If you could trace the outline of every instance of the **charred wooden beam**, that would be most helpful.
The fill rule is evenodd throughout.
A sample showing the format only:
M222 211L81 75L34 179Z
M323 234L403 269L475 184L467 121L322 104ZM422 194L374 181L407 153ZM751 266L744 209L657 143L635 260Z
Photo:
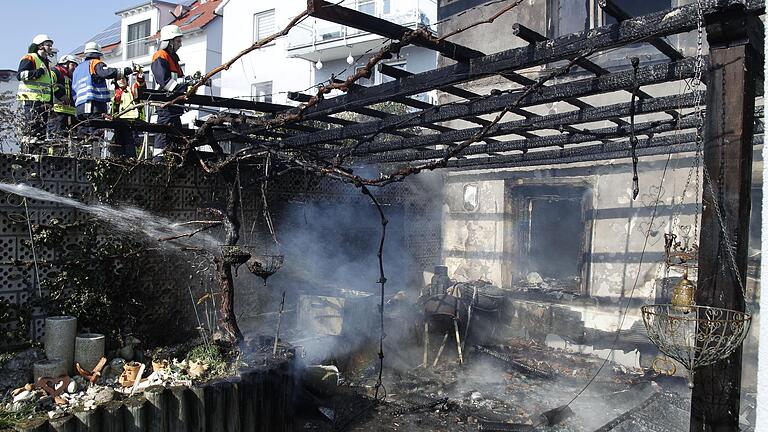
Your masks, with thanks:
M394 116L386 119L289 138L282 142L283 147L299 147L371 134L394 128L401 128L492 113L497 112L512 104L520 106L529 106L561 100L564 94L575 96L585 96L625 89L633 85L648 85L692 77L695 70L695 62L692 58L678 62L640 67L637 72L636 81L632 70L617 72L604 76L567 82L542 88L539 92L530 94L518 103L517 102L521 95L520 91L499 94L463 103L447 104L433 110L425 111L419 115ZM539 129L535 125L539 120L535 118L530 129Z
M644 41L646 41L672 60L675 61L683 59L685 57L680 52L660 37L650 37ZM632 19L632 16L627 13L623 10L612 0L599 0L600 7L608 14L620 22Z
M459 63L418 74L368 88L356 95L343 95L322 101L316 105L305 110L302 115L307 119L347 110L351 107L370 104L383 101L395 96L406 96L485 77L503 72L556 62L597 50L604 50L655 37L660 37L692 30L697 27L696 5L687 5L675 9L639 17L542 42L489 55L471 60L469 64ZM761 11L765 9L764 0L746 0L747 11ZM702 0L701 5L705 11L714 10L717 0Z
M396 97L391 99L392 102L403 104L403 105L419 109L431 109L435 107L432 104L419 100L406 97ZM442 132L453 130L447 127L431 124L425 124L423 127ZM358 90L367 87L354 83L348 85L348 92L353 93ZM335 78L334 83L343 83L344 81L336 79Z
M199 95L195 94L188 97L185 104L232 109L240 109L268 113L274 113L294 108L292 106L262 102L205 95ZM168 102L174 100L179 95L160 90L139 89L139 100L162 102Z
M598 141L605 139L619 138L628 136L630 132L629 127L621 126L595 129L584 133L570 133L527 139L504 141L493 143L479 143L471 145L458 153L457 157L484 154L491 154L512 151L521 151L525 152L529 150L550 147L558 147L562 148L568 145ZM406 150L364 158L368 162L377 162L381 163L390 162L415 161L443 158L449 149L424 151ZM635 124L637 135L647 135L668 132L678 129L690 129L699 125L700 121L694 117L688 117L679 122L658 121Z
M400 40L410 29L400 25L354 10L323 0L307 0L309 15L318 18L386 37L393 40ZM461 62L465 62L484 55L480 52L445 40L418 38L413 43L418 46L424 47L438 52L444 56Z
M587 162L594 161L623 159L631 164L631 143L626 141L557 150L540 151L523 154L481 158L472 158L450 161L448 167L460 170L475 170L500 169ZM671 135L640 140L637 147L637 157L643 157L681 153L696 151L695 134L690 134ZM762 145L762 135L754 138L753 145Z
M703 149L704 169L703 205L699 246L699 270L695 300L698 305L744 311L747 279L747 267L752 178L753 136L760 129L755 127L753 115L758 78L763 68L760 63L762 55L751 42L751 33L762 33L762 23L758 17L749 13L742 5L735 4L725 5L715 12L704 14L711 61L707 74L707 110ZM696 371L692 393L690 431L739 430L742 359L742 349L740 345L730 356Z

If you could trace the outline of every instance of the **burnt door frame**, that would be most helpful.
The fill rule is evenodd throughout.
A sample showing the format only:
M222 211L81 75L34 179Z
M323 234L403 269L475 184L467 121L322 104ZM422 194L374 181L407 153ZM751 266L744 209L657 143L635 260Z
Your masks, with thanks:
M517 182L507 181L505 185L505 202L504 253L505 259L502 266L504 277L503 282L505 286L512 287L518 281L525 278L529 270L528 252L530 248L530 242L529 235L531 223L529 205L530 199L543 198L549 196L563 196L553 193L555 189L565 189L573 192L562 198L582 201L580 219L584 228L581 233L580 244L580 253L578 259L578 274L581 278L580 291L583 295L589 293L589 287L591 263L591 246L593 223L593 185L583 181L568 181L555 183L549 182Z

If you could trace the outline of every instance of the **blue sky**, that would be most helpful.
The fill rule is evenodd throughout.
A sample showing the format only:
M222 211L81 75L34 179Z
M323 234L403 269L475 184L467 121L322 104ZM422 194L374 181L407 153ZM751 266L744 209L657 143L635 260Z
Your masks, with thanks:
M119 19L114 12L143 2L140 0L111 0L107 1L79 0L57 1L49 0L21 1L16 0L3 3L2 30L3 48L0 52L0 69L15 69L35 34L45 33L54 39L54 46L62 53L67 53L81 45L90 38Z

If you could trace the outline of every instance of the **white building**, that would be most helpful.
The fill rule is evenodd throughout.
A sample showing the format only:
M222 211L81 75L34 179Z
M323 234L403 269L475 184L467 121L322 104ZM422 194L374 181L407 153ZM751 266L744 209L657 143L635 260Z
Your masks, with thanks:
M288 38L279 38L264 47L241 58L228 70L222 72L222 97L245 99L283 104L287 103L287 92L305 89L313 85L312 64L304 60L287 57ZM243 0L224 0L219 8L224 22L222 52L224 59L233 58L237 53L286 26L288 22L306 8L306 0L261 1ZM294 28L291 33L299 30Z
M223 0L197 0L180 4L152 0L115 13L121 18L90 40L101 43L104 54L103 60L111 67L127 67L137 64L144 68L149 88L154 88L150 67L152 56L158 47L159 29L169 24L177 24L184 34L182 41L182 46L178 52L182 68L188 76L199 70L202 74L222 63L222 19L215 12ZM221 95L220 80L213 80L211 87L200 87L198 94ZM182 123L191 124L197 116L197 112L192 111L182 116ZM74 52L82 55L84 46L80 46Z
M290 103L286 93L294 91L314 94L312 87L329 79L331 75L343 79L365 64L387 41L384 37L315 18L308 18L290 30L288 37L280 38L257 51L249 54L236 62L229 70L222 72L222 97L249 98L254 100L284 104ZM237 0L224 0L219 9L224 18L223 58L227 60L256 41L282 29L308 6L306 0L261 1ZM436 8L435 0L346 0L340 4L410 28L435 22ZM434 51L410 46L403 49L399 57L385 62L415 73L433 69L436 65L437 57ZM358 84L367 85L383 82L388 79L378 73L369 80L360 80ZM346 61L351 54L354 60L351 65ZM322 68L316 69L317 60L321 60Z

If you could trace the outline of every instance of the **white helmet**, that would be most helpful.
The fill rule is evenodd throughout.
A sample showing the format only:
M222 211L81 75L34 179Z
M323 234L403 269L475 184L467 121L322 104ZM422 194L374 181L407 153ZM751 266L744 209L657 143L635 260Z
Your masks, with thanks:
M92 53L97 54L101 56L102 55L102 51L101 47L98 43L94 42L89 42L85 44L84 49L84 54L90 54Z
M75 56L71 55L67 54L69 55L65 55L58 60L57 64L64 64L72 62L76 64L79 64L79 59Z
M53 44L53 40L46 34L38 34L32 39L32 43L39 45L47 41L49 41Z
M160 41L169 41L174 39L177 37L182 37L182 33L178 25L167 25L162 27L160 33Z

